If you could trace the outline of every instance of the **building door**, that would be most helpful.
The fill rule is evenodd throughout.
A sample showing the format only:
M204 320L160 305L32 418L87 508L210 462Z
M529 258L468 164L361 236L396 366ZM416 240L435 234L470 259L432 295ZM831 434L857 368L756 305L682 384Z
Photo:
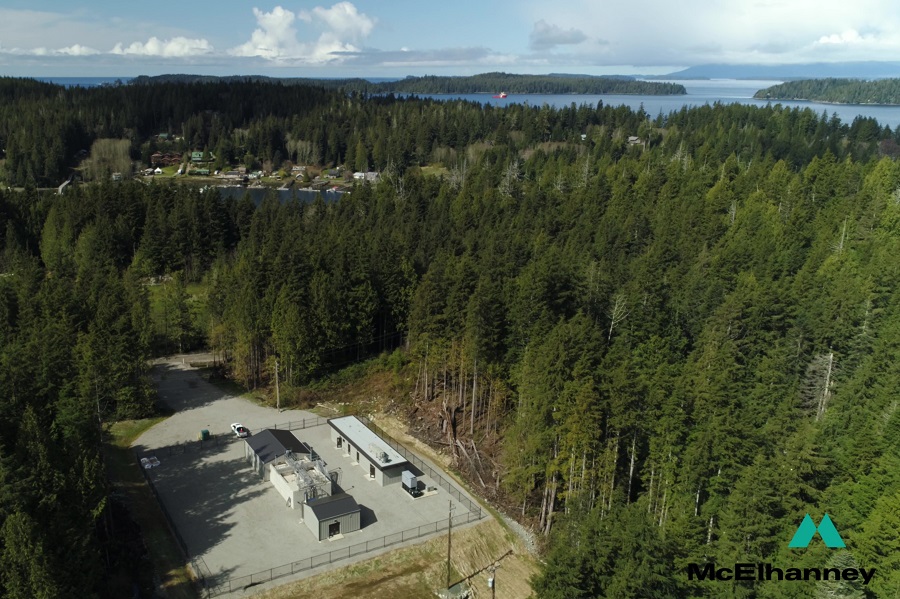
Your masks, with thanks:
M328 528L328 534L329 538L333 537L340 534L340 523L341 522L337 521L330 524Z
M375 478L375 466L371 464L370 465L370 470L369 474L370 478Z
M356 461L359 462L359 453L357 450L356 455Z
M343 439L340 437L338 437L337 440L337 448L341 448Z

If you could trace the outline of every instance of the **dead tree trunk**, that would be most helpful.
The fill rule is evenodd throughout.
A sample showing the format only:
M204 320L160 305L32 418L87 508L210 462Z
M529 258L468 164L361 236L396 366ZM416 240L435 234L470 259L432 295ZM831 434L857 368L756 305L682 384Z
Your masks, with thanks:
M618 460L619 444L619 437L617 433L614 443L614 450L611 470L608 502L607 509L611 509L612 505L614 490L616 473Z
M610 325L608 333L608 342L610 341L614 330L630 313L627 306L627 300L624 294L619 293L614 296L612 305L607 315L610 319Z
M816 420L821 420L827 407L827 403L831 394L831 380L833 368L834 356L834 352L829 352L825 377L824 388L819 401Z
M470 436L474 438L474 428L475 414L477 406L476 394L477 382L477 357L474 362L473 379L473 389L471 409L470 430Z
M833 350L828 353L815 356L808 366L803 386L800 393L803 404L809 408L815 408L815 420L819 421L824 416L831 394L832 380L835 370L835 363Z
M549 501L547 507L547 512L546 523L543 532L545 536L549 534L551 529L554 510L554 506L557 492L557 476L555 472L552 478L552 483Z
M447 424L447 440L451 447L454 464L458 463L459 455L457 449L457 443L456 424L455 417L458 407L454 406L455 407L446 406L445 411Z
M629 475L626 498L626 503L630 503L632 485L633 475L635 467L636 436L636 431L633 436L633 440L631 448Z

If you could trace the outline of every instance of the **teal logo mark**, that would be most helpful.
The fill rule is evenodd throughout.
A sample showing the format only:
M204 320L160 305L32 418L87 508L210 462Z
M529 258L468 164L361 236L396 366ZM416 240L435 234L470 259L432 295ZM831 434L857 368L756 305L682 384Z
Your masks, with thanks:
M808 513L804 518L789 544L789 548L806 548L815 535L817 531L822 538L826 546L830 548L843 548L846 546L840 535L831 520L828 514L826 513L817 527Z

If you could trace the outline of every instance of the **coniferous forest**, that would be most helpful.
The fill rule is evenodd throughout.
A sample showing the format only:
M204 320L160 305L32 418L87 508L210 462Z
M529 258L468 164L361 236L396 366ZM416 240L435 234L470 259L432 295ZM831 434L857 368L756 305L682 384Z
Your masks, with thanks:
M720 597L892 597L900 592L900 409L900 288L900 168L893 156L896 134L865 118L849 124L804 110L719 104L655 116L611 106L509 107L366 96L313 87L241 82L73 89L9 79L0 81L0 144L8 189L0 193L0 594L11 598L105 596L104 575L121 551L109 514L110 490L100 452L103 423L153 414L156 399L147 374L155 346L149 281L170 276L171 339L181 349L205 346L227 359L231 376L249 388L270 385L275 355L289 384L304 385L371 348L392 350L418 377L409 405L440 405L449 441L463 439L494 448L495 464L480 470L463 459L474 489L536 529L545 541L544 569L532 582L537 598ZM136 161L153 134L174 131L194 148L217 148L224 155L336 165L365 156L384 176L375 184L358 184L336 202L224 200L215 189L132 181L73 185L60 196L37 188L65 180L79 152L101 138L128 139ZM689 581L686 564L715 562L876 568L871 583ZM848 548L835 552L817 541L801 552L786 545L806 512L817 520L829 512ZM203 282L209 290L207 319L193 323L185 285ZM420 166L443 164L443 175L424 174Z
M878 79L869 81L858 79L825 78L793 81L789 81L758 91L753 97L772 99L805 99L826 102L846 104L882 104L895 105L900 104L900 79Z
M164 82L188 82L253 81L265 83L277 82L286 85L306 85L372 94L406 93L429 94L459 94L508 92L518 94L618 94L673 95L687 94L684 86L676 83L642 81L630 76L597 76L560 74L542 75L523 75L495 72L469 76L432 76L416 77L410 76L397 80L374 82L362 78L346 79L270 78L263 76L242 76L224 77L193 75L176 75L142 76L132 79L130 83L143 85Z

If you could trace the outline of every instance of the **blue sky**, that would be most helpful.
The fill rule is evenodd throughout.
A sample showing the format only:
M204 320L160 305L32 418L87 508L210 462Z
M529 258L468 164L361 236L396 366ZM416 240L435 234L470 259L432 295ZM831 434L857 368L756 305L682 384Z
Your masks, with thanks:
M470 74L494 70L525 73L567 72L588 73L664 73L689 65L718 62L778 64L864 60L895 60L900 53L900 4L894 0L665 0L568 0L559 3L531 0L458 0L441 3L404 0L367 0L274 2L219 0L128 2L105 0L4 0L0 12L0 75L31 76L128 76L166 73L265 74L279 76L395 76L429 74Z

